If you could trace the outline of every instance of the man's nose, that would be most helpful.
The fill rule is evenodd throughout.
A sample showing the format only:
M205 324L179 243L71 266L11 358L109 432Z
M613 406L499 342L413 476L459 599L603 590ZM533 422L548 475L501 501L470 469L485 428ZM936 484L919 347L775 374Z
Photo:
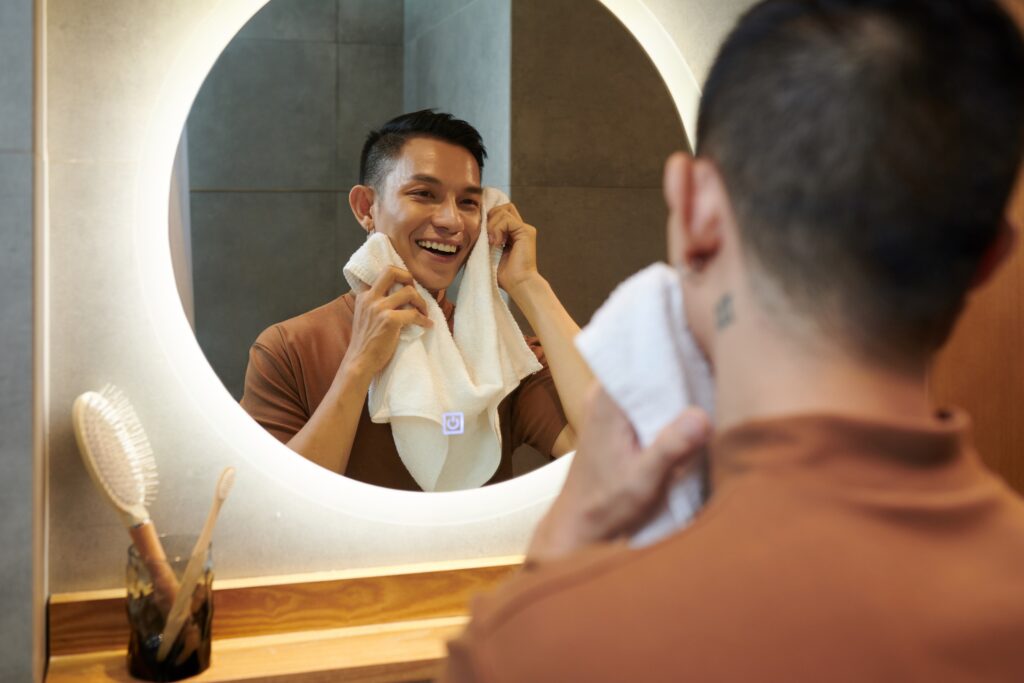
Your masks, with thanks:
M454 197L449 197L439 203L434 215L434 223L435 227L441 228L449 232L460 232L465 228Z

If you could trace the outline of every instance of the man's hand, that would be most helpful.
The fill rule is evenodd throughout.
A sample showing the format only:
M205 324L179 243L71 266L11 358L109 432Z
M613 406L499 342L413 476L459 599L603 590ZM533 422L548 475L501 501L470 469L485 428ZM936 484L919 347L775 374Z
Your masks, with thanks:
M397 346L401 330L406 325L415 324L428 328L434 324L427 316L427 305L413 285L414 281L409 272L393 265L380 274L368 290L356 296L351 340L339 372L349 372L359 377L370 377L380 371L390 360ZM405 285L393 293L388 293L397 282Z
M405 325L416 324L428 328L432 326L424 299L417 293L412 276L408 271L392 266L380 274L368 290L356 296L352 326L352 335L346 352L329 390L303 427L288 441L287 446L308 459L332 471L342 474L346 471L359 421L372 377L388 363L396 349L401 331ZM396 284L403 285L394 292L388 293Z
M511 295L518 286L538 274L536 262L536 228L525 223L513 204L509 203L492 208L488 214L488 239L491 246L504 245L504 252L499 262L497 276L499 286Z
M556 445L558 453L573 446L573 436L582 422L583 398L592 378L592 373L572 342L580 330L557 297L550 285L537 270L536 252L537 230L524 222L515 207L510 203L492 208L488 214L488 240L491 245L504 245L504 252L499 262L497 276L499 286L506 291L523 314L540 340L570 429L559 435Z
M625 415L600 386L594 385L587 399L583 428L579 436L579 447L562 491L536 530L527 554L529 560L541 562L561 558L590 543L611 539L633 530L646 521L663 499L669 486L707 441L711 431L708 417L699 409L688 409L665 428L649 448L641 450L632 426Z

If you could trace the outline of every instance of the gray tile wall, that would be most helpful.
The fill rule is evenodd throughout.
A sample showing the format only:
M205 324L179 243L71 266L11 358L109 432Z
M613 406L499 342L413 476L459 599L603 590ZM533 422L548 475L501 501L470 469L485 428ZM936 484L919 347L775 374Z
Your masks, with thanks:
M489 151L483 181L510 190L528 221L540 228L539 263L574 318L582 325L617 283L641 266L664 257L664 212L658 191L664 158L687 143L672 101L644 51L597 0L272 0L230 43L199 93L188 123L197 334L210 362L233 395L240 397L248 346L265 326L296 315L346 290L340 268L364 238L347 205L347 191L358 177L358 156L366 131L400 112L433 105L467 119L481 130Z
M0 64L5 65L0 71L0 153L12 152L21 153L31 151L32 131L32 87L33 71L32 64L33 44L32 21L32 2L28 0L1 0L0 5Z
M449 112L472 123L481 133L488 153L483 175L486 184L508 189L510 160L509 123L510 106L511 0L405 0L404 109L410 111L430 107Z
M582 326L618 283L641 267L665 258L665 210L660 188L664 161L672 151L688 147L684 132L671 97L645 52L613 15L596 0L549 0L543 3L512 0L511 147L511 192L525 220L538 228L538 265L574 319Z
M35 583L42 580L42 565L35 565L33 536L34 490L32 415L33 395L33 85L33 4L31 0L0 0L0 123L0 350L0 462L0 549L0 670L1 681L27 681L33 678L33 644L37 625L42 623L33 603Z
M249 346L263 328L327 302L347 289L340 269L365 237L351 215L347 200L348 189L358 181L358 156L367 131L401 112L403 7L402 0L271 0L240 32L223 53L201 89L188 121L194 286L197 336L215 371L235 397L240 398Z

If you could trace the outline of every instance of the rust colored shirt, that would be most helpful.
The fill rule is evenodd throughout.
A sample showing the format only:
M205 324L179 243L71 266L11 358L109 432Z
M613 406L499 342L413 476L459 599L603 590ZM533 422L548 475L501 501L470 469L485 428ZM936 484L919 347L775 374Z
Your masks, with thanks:
M870 423L836 416L808 416L752 422L721 434L712 445L714 494L693 525L656 544L636 551L618 543L596 547L565 560L524 570L495 593L477 600L467 632L450 644L447 680L460 682L677 681L857 681L1024 682L1024 501L982 465L970 442L968 418L957 412L938 421Z
M305 425L330 388L351 339L355 296L350 292L325 305L269 328L260 334L251 349L241 405L256 421L281 442L286 443ZM512 477L511 455L518 446L526 444L549 456L555 440L567 423L541 348L536 339L526 338L531 348L545 368L527 378L499 404L498 413L502 436L502 452L499 467L489 483L506 480ZM404 490L421 490L401 460L394 443L390 425L371 422L365 400L344 476L375 485ZM446 298L439 302L451 328L455 308Z

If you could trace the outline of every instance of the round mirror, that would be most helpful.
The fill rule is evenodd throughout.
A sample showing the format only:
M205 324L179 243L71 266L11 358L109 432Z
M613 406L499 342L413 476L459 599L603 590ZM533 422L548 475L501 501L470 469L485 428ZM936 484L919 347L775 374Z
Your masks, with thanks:
M172 177L170 234L178 291L199 343L214 371L235 399L242 399L250 347L262 330L333 301L348 290L341 268L367 238L349 207L348 192L359 180L359 154L368 133L400 113L427 108L451 113L478 128L488 152L481 183L506 191L525 220L538 228L538 267L572 317L582 326L615 285L631 273L665 255L660 178L664 158L687 143L675 104L649 57L616 17L598 0L562 0L545 4L497 0L475 0L455 3L420 0L271 0L234 36L208 75L189 114ZM522 442L511 456L512 474L518 476L550 461L552 455ZM522 314L513 311L527 335L531 333Z

